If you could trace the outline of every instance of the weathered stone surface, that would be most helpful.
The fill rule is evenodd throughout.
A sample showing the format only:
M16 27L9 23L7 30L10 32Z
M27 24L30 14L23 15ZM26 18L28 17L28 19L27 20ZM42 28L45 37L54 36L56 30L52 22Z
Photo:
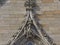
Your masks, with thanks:
M13 34L13 35L18 29L20 27L21 23L24 20L24 17L26 13L26 11L25 11L24 2L25 0L8 0L6 4L2 6L0 9L0 45L3 45L6 44ZM44 0L43 1L45 1L44 3L42 1L39 0L37 0L37 3L40 8L39 8L41 10L37 11L37 12L39 15L37 15L39 19L39 23L41 23L43 25L44 30L46 30L46 32L54 39L55 42L57 43L57 45L60 45L60 2L56 0L55 0L54 1L52 0L51 1L49 0L49 1L46 0L46 1ZM45 3L46 2L46 3ZM51 2L51 3L50 3Z

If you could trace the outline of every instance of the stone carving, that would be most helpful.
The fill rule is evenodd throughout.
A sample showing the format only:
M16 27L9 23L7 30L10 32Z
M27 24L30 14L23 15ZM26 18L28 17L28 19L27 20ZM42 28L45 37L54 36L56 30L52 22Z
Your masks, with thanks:
M21 27L20 29L19 27L19 32L17 32L14 36L13 34L13 39L9 41L7 45L56 45L53 41L48 35L42 28L42 27L39 26L37 21L35 19L36 15L32 12L34 12L34 7L36 7L36 5L35 0L28 0L25 2L26 12L26 16L24 22Z

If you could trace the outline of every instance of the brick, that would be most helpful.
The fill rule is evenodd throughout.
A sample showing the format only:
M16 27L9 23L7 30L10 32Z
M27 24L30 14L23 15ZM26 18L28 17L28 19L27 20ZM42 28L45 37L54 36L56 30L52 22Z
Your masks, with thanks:
M54 11L44 11L43 14L39 15L41 14L37 14L38 16L36 17L41 18L60 18L60 10L56 10Z
M52 11L44 11L44 13L42 14L49 15L53 14L57 15L55 14L60 14L60 10L56 10Z
M53 0L42 0L43 3L53 3L55 1Z

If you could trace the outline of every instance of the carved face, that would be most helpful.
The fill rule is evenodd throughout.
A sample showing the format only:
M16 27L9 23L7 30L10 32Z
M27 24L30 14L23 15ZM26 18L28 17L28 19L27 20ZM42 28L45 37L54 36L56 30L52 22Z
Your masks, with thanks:
M3 6L6 2L8 0L0 0L0 6Z

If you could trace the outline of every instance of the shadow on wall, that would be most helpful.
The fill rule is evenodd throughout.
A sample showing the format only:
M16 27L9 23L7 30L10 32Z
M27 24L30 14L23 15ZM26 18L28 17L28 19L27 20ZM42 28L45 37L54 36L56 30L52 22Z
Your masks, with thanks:
M36 7L33 8L37 11L40 11L40 7L37 5L37 1L35 0L34 0Z
M8 0L0 0L0 6L3 6L6 2Z
M33 3L35 3L33 7L33 12L36 16L37 12L35 11L40 11L40 9L39 5L38 5L36 0L33 0Z

